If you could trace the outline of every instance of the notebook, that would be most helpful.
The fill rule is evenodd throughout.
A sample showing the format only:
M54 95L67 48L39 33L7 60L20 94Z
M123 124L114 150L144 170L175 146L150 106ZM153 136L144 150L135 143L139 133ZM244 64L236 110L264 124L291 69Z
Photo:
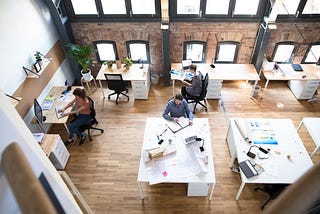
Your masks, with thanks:
M175 133L187 127L188 125L189 127L189 120L188 118L180 117L178 122L177 123L173 121L171 121L167 124L169 129L174 133Z
M249 160L246 160L241 162L240 161L239 166L241 170L245 175L248 178L250 178L254 176L258 175L258 173L254 167Z
M61 109L63 108L60 106L56 106L55 109L57 118L59 119L63 117L62 112L59 112L60 108Z
M292 64L293 69L296 71L303 71L303 70L300 64Z

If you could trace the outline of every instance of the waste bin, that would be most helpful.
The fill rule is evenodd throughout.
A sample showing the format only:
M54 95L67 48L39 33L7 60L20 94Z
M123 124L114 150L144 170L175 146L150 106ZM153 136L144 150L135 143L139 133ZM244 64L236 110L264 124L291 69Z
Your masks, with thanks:
M151 83L154 85L158 85L159 83L159 74L155 73L152 73L151 76Z
M253 85L251 91L250 96L252 97L256 97L258 95L261 88L259 85Z

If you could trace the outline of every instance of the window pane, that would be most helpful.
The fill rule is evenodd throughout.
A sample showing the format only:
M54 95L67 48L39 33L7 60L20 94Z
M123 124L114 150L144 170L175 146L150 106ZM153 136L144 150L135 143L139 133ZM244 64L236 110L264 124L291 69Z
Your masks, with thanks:
M320 45L313 45L308 53L307 58L306 56L305 62L310 62L308 63L312 62L316 63L318 60L320 56Z
M133 14L155 14L155 0L131 0L132 10Z
M303 14L320 14L320 0L308 0L303 11Z
M203 45L201 44L188 44L186 47L186 59L191 59L193 61L201 61L199 62L203 61Z
M236 0L235 8L234 13L234 14L241 15L256 15L259 3L259 0Z
M299 4L300 0L283 0L283 2L278 11L278 14L282 14L286 15L291 14L295 14Z
M93 0L71 0L74 11L76 15L85 14L97 14L97 10L96 8L95 1Z
M126 9L125 0L116 0L118 1L110 0L101 0L103 11L104 14L126 14Z
M216 60L216 62L233 62L235 57L236 48L237 46L233 44L221 44L220 46L219 44L218 56Z
M146 61L147 59L147 55L146 44L136 43L135 44L131 44L129 45L130 53L131 57L133 61L137 61L142 58L142 60Z
M206 10L206 14L217 14L226 15L228 14L229 4L230 0L207 0Z
M274 57L273 61L278 62L290 62L292 61L291 56L294 49L294 45L278 45L275 56Z
M177 14L199 14L200 6L200 0L177 0Z
M100 60L102 61L111 60L116 60L115 52L114 47L112 44L97 44L97 48Z

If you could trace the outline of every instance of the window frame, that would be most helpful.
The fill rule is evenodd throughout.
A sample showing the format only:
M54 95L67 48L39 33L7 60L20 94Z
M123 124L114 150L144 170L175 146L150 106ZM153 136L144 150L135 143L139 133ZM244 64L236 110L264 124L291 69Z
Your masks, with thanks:
M94 41L93 43L96 55L97 61L98 59L98 62L102 64L105 60L101 60L97 46L99 44L109 44L113 45L114 50L115 54L115 60L119 60L119 56L118 54L116 42L111 40L96 40L98 41Z
M84 15L86 14L76 15L74 12L71 0L66 0L62 2L65 4L66 11L71 22L81 22L85 21L92 22L102 21L107 22L113 22L117 21L122 22L157 22L161 20L161 15L160 0L154 0L155 2L155 14L133 14L131 3L131 0L123 0L125 1L126 9L126 14L104 14L102 5L101 0L93 0L95 1L98 14L94 15L90 14Z
M216 50L215 54L214 63L219 64L233 64L237 63L238 57L240 46L240 42L236 41L219 41L221 42L217 42ZM233 60L232 62L230 61L217 61L218 58L217 57L219 54L220 50L220 46L225 44L229 44L236 45L236 47Z
M183 44L183 60L187 60L186 56L187 54L186 49L187 51L187 45L192 44L199 44L203 45L202 60L203 61L192 61L192 63L206 63L207 47L207 42L198 40L191 40L189 41L185 41Z
M295 56L297 52L298 48L298 43L291 41L284 41L276 43L272 54L272 61L273 61L279 64L290 64L292 63ZM294 45L294 49L292 51L290 58L289 58L290 60L286 62L274 61L274 56L275 58L276 52L277 50L280 45Z
M303 64L313 64L317 63L318 59L319 61L320 55L318 57L315 62L305 62L306 59L312 47L312 46L316 45L320 45L320 42L313 42L309 44L308 47L308 48L301 62Z
M125 42L126 48L126 50L127 56L131 58L130 48L130 44L134 44L137 43L141 44L141 43L146 45L146 52L147 60L140 60L142 61L136 60L132 60L133 63L138 63L149 64L151 63L150 56L150 52L149 41L143 40L129 40Z

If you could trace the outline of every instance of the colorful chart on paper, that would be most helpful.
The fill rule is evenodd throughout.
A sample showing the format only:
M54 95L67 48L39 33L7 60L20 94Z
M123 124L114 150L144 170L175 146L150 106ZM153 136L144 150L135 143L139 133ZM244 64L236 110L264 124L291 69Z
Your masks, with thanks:
M249 124L251 136L252 140L254 144L269 144L276 145L278 144L274 130L270 127L269 122L265 121L261 122L250 122Z

